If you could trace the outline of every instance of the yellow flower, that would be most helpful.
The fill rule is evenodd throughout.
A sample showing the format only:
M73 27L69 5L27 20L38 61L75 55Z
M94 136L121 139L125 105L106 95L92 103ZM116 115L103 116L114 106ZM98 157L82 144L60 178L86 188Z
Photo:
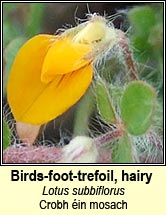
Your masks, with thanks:
M9 77L7 88L7 96L11 110L17 122L30 123L28 124L40 125L49 121L57 117L62 114L73 105L84 95L92 80L93 74L93 61L100 51L101 49L103 51L104 44L107 44L110 40L109 36L114 34L115 30L107 26L104 18L99 16L94 16L88 21L72 29L70 29L59 35L55 36L42 34L34 37L25 43L19 51L13 63ZM115 44L115 36L112 35L111 44Z

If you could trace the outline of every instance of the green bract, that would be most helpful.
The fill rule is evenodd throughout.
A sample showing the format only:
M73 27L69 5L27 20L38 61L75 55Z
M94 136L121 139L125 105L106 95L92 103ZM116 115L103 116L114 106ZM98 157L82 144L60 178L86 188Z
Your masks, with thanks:
M112 106L109 94L107 89L103 81L102 80L98 80L96 84L96 95L98 107L100 113L105 122L109 124L112 123L116 121L116 118L114 110Z

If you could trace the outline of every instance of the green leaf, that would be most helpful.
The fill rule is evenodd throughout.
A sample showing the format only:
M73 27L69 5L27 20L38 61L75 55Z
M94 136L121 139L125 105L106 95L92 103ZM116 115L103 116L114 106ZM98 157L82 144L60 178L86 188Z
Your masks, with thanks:
M132 150L131 143L129 138L127 134L128 133L124 133L123 135L116 144L112 150L112 162L115 163L133 163Z
M11 41L7 47L6 48L4 52L5 69L4 70L3 84L4 89L3 90L5 96L6 92L7 81L11 68L12 65L15 57L19 49L23 44L25 40L23 37L19 37Z
M133 135L140 135L145 133L152 123L152 116L154 112L155 103L156 99L156 95L154 89L149 85L145 82L141 81L134 81L129 84L125 90L121 100L121 104L120 106L121 112L121 116L124 124L129 133Z
M116 122L116 118L114 110L112 106L111 101L108 90L107 89L104 82L100 79L98 81L97 79L96 86L96 96L98 108L100 114L105 122L108 124Z
M130 22L132 26L133 26L136 33L137 34L144 36L148 36L150 30L152 26L154 26L156 20L155 16L155 12L151 7L147 6L142 6L144 7L136 7L129 11L128 16Z
M10 138L11 136L10 131L6 122L3 120L3 150L9 146L10 144Z

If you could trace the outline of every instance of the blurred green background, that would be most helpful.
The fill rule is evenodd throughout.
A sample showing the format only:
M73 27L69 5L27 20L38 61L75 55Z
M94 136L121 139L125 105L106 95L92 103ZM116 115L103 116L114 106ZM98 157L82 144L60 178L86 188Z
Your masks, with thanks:
M79 19L84 20L86 19L86 14L90 12L109 16L119 12L121 15L117 17L113 20L115 27L127 32L127 36L129 37L131 49L137 64L140 79L145 80L153 86L157 90L159 104L158 105L162 107L163 99L163 3L138 3L122 2L114 3L110 2L92 3L24 3L9 3L5 2L3 6L3 83L4 107L6 107L6 88L7 80L13 60L18 50L26 40L37 34L42 33L54 34L61 28L75 26L79 21ZM74 132L75 135L82 134L87 134L89 119L92 112L93 95L89 91L86 96L77 104L59 118L45 126L44 139L51 142L56 139L58 141L63 136L62 132L66 132L65 135L71 137ZM110 69L113 75L115 68L114 69L115 62L108 62L109 73L110 73ZM100 130L100 125L95 124L96 128ZM162 122L161 115L162 111L160 111L160 119ZM5 138L4 134L4 140L10 138ZM6 124L4 129L7 129ZM90 129L95 129L91 127Z

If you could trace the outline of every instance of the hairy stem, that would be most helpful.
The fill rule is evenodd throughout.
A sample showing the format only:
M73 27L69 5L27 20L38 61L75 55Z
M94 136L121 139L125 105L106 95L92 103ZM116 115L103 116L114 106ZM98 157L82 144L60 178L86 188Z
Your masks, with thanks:
M95 138L94 137L94 141L98 147L102 147L100 146L105 145L112 142L113 141L119 138L123 135L124 129L121 127L114 130L111 130L106 133Z
M140 79L138 77L136 65L133 58L132 54L129 47L128 40L125 35L124 33L120 32L119 35L120 33L120 38L119 45L122 51L125 62L127 68L129 73L132 80L136 80Z

